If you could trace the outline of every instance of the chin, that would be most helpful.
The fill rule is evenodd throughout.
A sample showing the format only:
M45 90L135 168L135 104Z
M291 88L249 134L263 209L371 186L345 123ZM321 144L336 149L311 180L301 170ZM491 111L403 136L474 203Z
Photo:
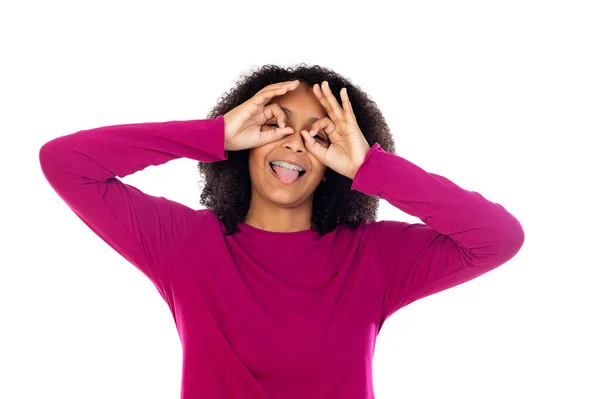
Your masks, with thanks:
M275 190L266 196L270 202L282 207L289 207L289 208L298 206L312 199L312 194L306 197L295 194L286 190Z
M320 177L309 172L303 175L296 181L290 184L286 184L279 179L268 164L265 169L267 173L262 173L263 170L250 169L250 175L252 183L252 195L258 195L262 200L282 208L294 208L304 205L308 202L312 204L313 195L320 180Z

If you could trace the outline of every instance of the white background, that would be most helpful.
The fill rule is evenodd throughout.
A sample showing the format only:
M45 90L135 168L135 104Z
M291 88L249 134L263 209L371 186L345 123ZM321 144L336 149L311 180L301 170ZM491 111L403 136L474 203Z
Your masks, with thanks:
M242 73L268 62L286 66L302 62L330 67L361 87L377 102L394 134L399 155L505 207L522 222L527 238L517 257L482 277L408 305L386 322L378 338L374 362L375 398L600 398L599 257L598 162L600 123L600 14L591 1L438 1L400 2L369 1L364 3L259 1L221 4L204 2L102 1L3 2L0 8L1 193L0 398L179 398L182 350L170 311L150 281L83 224L46 182L39 165L38 152L45 141L84 129L123 123L201 119ZM154 195L161 195L199 210L199 179L195 160L180 159L124 177L123 181ZM382 201L379 218L420 222Z

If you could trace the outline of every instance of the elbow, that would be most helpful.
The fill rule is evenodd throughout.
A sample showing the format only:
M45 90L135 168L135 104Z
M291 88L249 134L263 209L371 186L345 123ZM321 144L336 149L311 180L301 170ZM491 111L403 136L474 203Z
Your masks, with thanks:
M56 148L57 146L56 139L46 142L40 149L38 154L39 162L42 167L49 161L56 158Z
M524 230L521 224L516 220L516 225L508 241L507 247L507 251L509 255L509 259L515 256L521 249L524 244L525 239L525 235Z
M55 179L57 173L60 173L62 168L60 166L64 161L66 157L65 154L65 145L58 137L42 145L38 154L39 164L42 171L47 180L50 181Z
M476 249L467 250L465 253L465 262L471 266L491 270L507 262L515 256L521 249L524 243L525 234L521 224L516 219L512 219L516 222L509 225L505 224L503 229L496 229L490 244L484 247L480 247Z
M502 235L501 242L497 250L497 255L495 263L496 267L501 265L507 262L517 255L517 254L521 249L524 243L525 237L524 231L520 223L515 218L512 227L505 230Z

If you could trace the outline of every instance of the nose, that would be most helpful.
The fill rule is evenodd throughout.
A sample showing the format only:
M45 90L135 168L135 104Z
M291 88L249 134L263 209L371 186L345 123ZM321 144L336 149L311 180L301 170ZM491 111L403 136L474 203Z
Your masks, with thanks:
M290 150L295 153L305 153L306 151L304 140L303 136L300 134L301 128L294 128L294 133L287 135L285 139L282 144L283 147Z

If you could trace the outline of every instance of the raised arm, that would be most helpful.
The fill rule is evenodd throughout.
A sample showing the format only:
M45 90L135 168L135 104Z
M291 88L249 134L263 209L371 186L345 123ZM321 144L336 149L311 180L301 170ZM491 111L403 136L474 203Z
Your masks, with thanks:
M41 147L39 154L41 170L54 190L85 224L109 245L152 280L162 294L161 279L164 266L161 262L168 254L172 246L182 238L200 218L198 212L182 204L160 197L149 195L130 185L122 183L118 178L126 176L152 165L161 165L171 160L183 157L206 162L224 160L228 157L224 149L224 124L223 115L213 119L141 123L110 126L81 131L53 139Z
M477 192L465 190L442 176L427 172L402 157L388 153L375 144L368 152L364 162L356 174L351 188L367 194L379 196L406 213L419 218L425 223L412 224L398 221L381 221L367 225L365 234L375 245L385 283L385 295L382 312L382 321L399 309L419 299L458 285L486 273L511 259L520 249L524 241L524 232L518 220L499 204L489 201Z

